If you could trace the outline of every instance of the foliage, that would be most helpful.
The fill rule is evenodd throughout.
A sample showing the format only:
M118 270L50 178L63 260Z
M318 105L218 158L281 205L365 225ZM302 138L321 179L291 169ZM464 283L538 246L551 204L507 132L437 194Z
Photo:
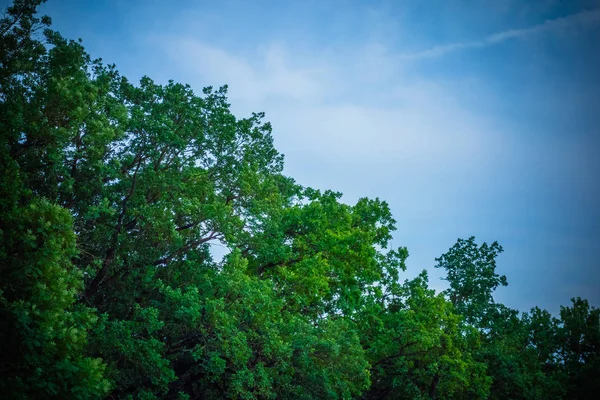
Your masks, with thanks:
M476 331L462 323L461 317L454 312L452 305L441 294L437 294L427 286L427 276L425 272L412 281L407 281L396 292L390 292L391 298L373 304L364 315L365 319L361 325L365 330L363 336L372 368L373 384L366 397L376 399L384 398L397 399L458 398L463 395L469 398L486 398L489 387L489 379L485 373L485 365L474 360L472 352L479 347Z
M445 269L450 287L446 292L450 300L458 312L463 315L468 323L475 324L485 324L494 303L492 293L499 286L507 286L506 277L495 272L496 266L496 257L504 250L496 241L489 245L485 243L479 246L475 242L475 238L471 237L467 240L459 239L449 251L435 260L439 263L435 267Z

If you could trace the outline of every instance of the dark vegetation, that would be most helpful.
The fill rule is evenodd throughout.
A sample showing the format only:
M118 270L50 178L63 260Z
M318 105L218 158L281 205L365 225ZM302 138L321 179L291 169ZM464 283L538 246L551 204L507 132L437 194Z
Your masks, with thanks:
M282 174L283 157L274 149L270 126L259 113L241 120L230 114L225 88L207 88L197 96L189 86L171 82L162 87L147 77L133 85L115 69L89 57L79 42L68 40L48 28L50 20L36 17L37 0L18 0L0 22L0 376L0 397L20 399L154 398L409 399L588 399L600 392L599 310L578 297L556 317L538 307L524 314L493 301L492 293L507 280L496 272L495 257L503 250L497 243L479 244L472 238L459 241L436 261L446 271L450 289L441 294L429 289L426 272L411 280L400 279L408 253L405 248L388 250L395 223L386 202L364 198L351 206L340 202L340 193L304 188ZM217 263L208 249L219 242L232 251Z

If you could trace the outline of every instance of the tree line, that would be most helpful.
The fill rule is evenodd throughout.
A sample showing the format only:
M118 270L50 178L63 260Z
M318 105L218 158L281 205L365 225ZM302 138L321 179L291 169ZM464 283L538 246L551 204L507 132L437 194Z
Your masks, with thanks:
M226 87L205 89L197 95L190 86L171 81L162 86L145 77L138 83L129 82L116 68L88 55L79 41L68 40L50 28L50 18L36 15L41 0L15 0L0 22L0 393L10 399L218 399L588 399L600 391L600 311L578 297L556 317L538 307L522 313L493 301L494 290L508 281L496 271L496 258L503 248L497 243L477 243L475 238L460 239L435 262L445 273L450 288L440 294L429 287L426 271L412 279L402 279L408 249L389 247L396 224L386 201L363 198L351 206L340 201L341 193L305 188L283 173L283 156L274 148L271 127L261 112L239 119L230 112ZM220 243L230 250L221 260L214 259L209 248Z

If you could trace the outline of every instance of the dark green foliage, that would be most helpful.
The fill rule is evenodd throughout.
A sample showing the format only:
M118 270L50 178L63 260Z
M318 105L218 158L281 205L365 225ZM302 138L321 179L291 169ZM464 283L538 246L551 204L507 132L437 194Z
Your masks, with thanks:
M365 331L362 334L371 366L373 384L365 397L376 399L388 398L395 399L458 398L462 396L473 399L486 398L489 388L489 379L486 375L485 365L474 360L473 354L479 347L479 339L475 330L463 324L460 317L454 312L451 304L441 295L428 288L427 276L424 271L418 278L407 282L396 290L388 293L387 300L375 302L366 310L361 325Z
M1 315L0 342L0 370L2 374L0 389L3 394L16 398L43 398L47 396L55 396L61 398L94 398L106 393L109 387L108 381L103 378L104 367L100 359L87 357L83 354L88 330L94 327L98 317L86 306L74 304L76 292L82 287L81 272L74 268L70 260L76 252L71 217L67 211L44 200L36 199L21 207L16 207L10 212L2 212L2 246L0 252L0 262L2 278L0 285L0 311Z
M571 399L586 399L595 397L600 391L600 383L598 379L600 368L600 309L590 306L587 301L580 298L572 299L573 307L561 307L560 315L561 325L558 331L558 356L564 366L564 373L567 377L567 397Z
M260 112L240 120L230 113L226 88L205 88L200 96L189 86L173 82L161 86L145 76L137 86L86 53L82 45L46 28L50 20L34 17L39 1L17 0L0 22L0 237L0 393L6 398L255 399L272 398L295 399L380 398L398 399L587 398L597 390L599 311L580 299L561 311L560 320L537 308L524 315L493 302L493 291L507 279L496 273L496 257L502 250L498 243L477 245L474 239L461 240L437 261L448 272L449 290L439 294L429 288L426 273L404 283L399 279L409 253L405 248L387 249L396 223L386 202L363 198L353 205L341 203L339 193L302 187L282 174L283 158L274 148L271 127ZM222 260L214 259L210 246L224 246L228 251Z

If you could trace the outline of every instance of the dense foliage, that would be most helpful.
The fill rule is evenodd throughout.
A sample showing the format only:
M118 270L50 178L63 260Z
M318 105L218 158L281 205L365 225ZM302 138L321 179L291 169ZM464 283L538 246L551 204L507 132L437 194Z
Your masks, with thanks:
M170 399L204 398L375 399L584 399L599 391L600 310L577 298L556 317L537 308L523 314L494 302L493 291L507 279L496 273L496 256L503 250L497 243L477 245L474 239L460 240L436 261L447 273L450 288L442 294L429 289L426 273L402 282L400 275L409 252L404 248L388 249L395 222L385 201L362 198L354 206L341 203L339 193L304 188L282 174L283 157L274 149L270 126L259 113L240 120L230 113L225 88L206 88L199 97L189 86L173 82L160 86L147 77L133 85L113 67L91 59L81 45L49 29L50 19L35 17L39 0L16 0L0 22L0 391L3 397L77 399L93 398ZM213 258L210 246L223 246L229 250L222 260Z

